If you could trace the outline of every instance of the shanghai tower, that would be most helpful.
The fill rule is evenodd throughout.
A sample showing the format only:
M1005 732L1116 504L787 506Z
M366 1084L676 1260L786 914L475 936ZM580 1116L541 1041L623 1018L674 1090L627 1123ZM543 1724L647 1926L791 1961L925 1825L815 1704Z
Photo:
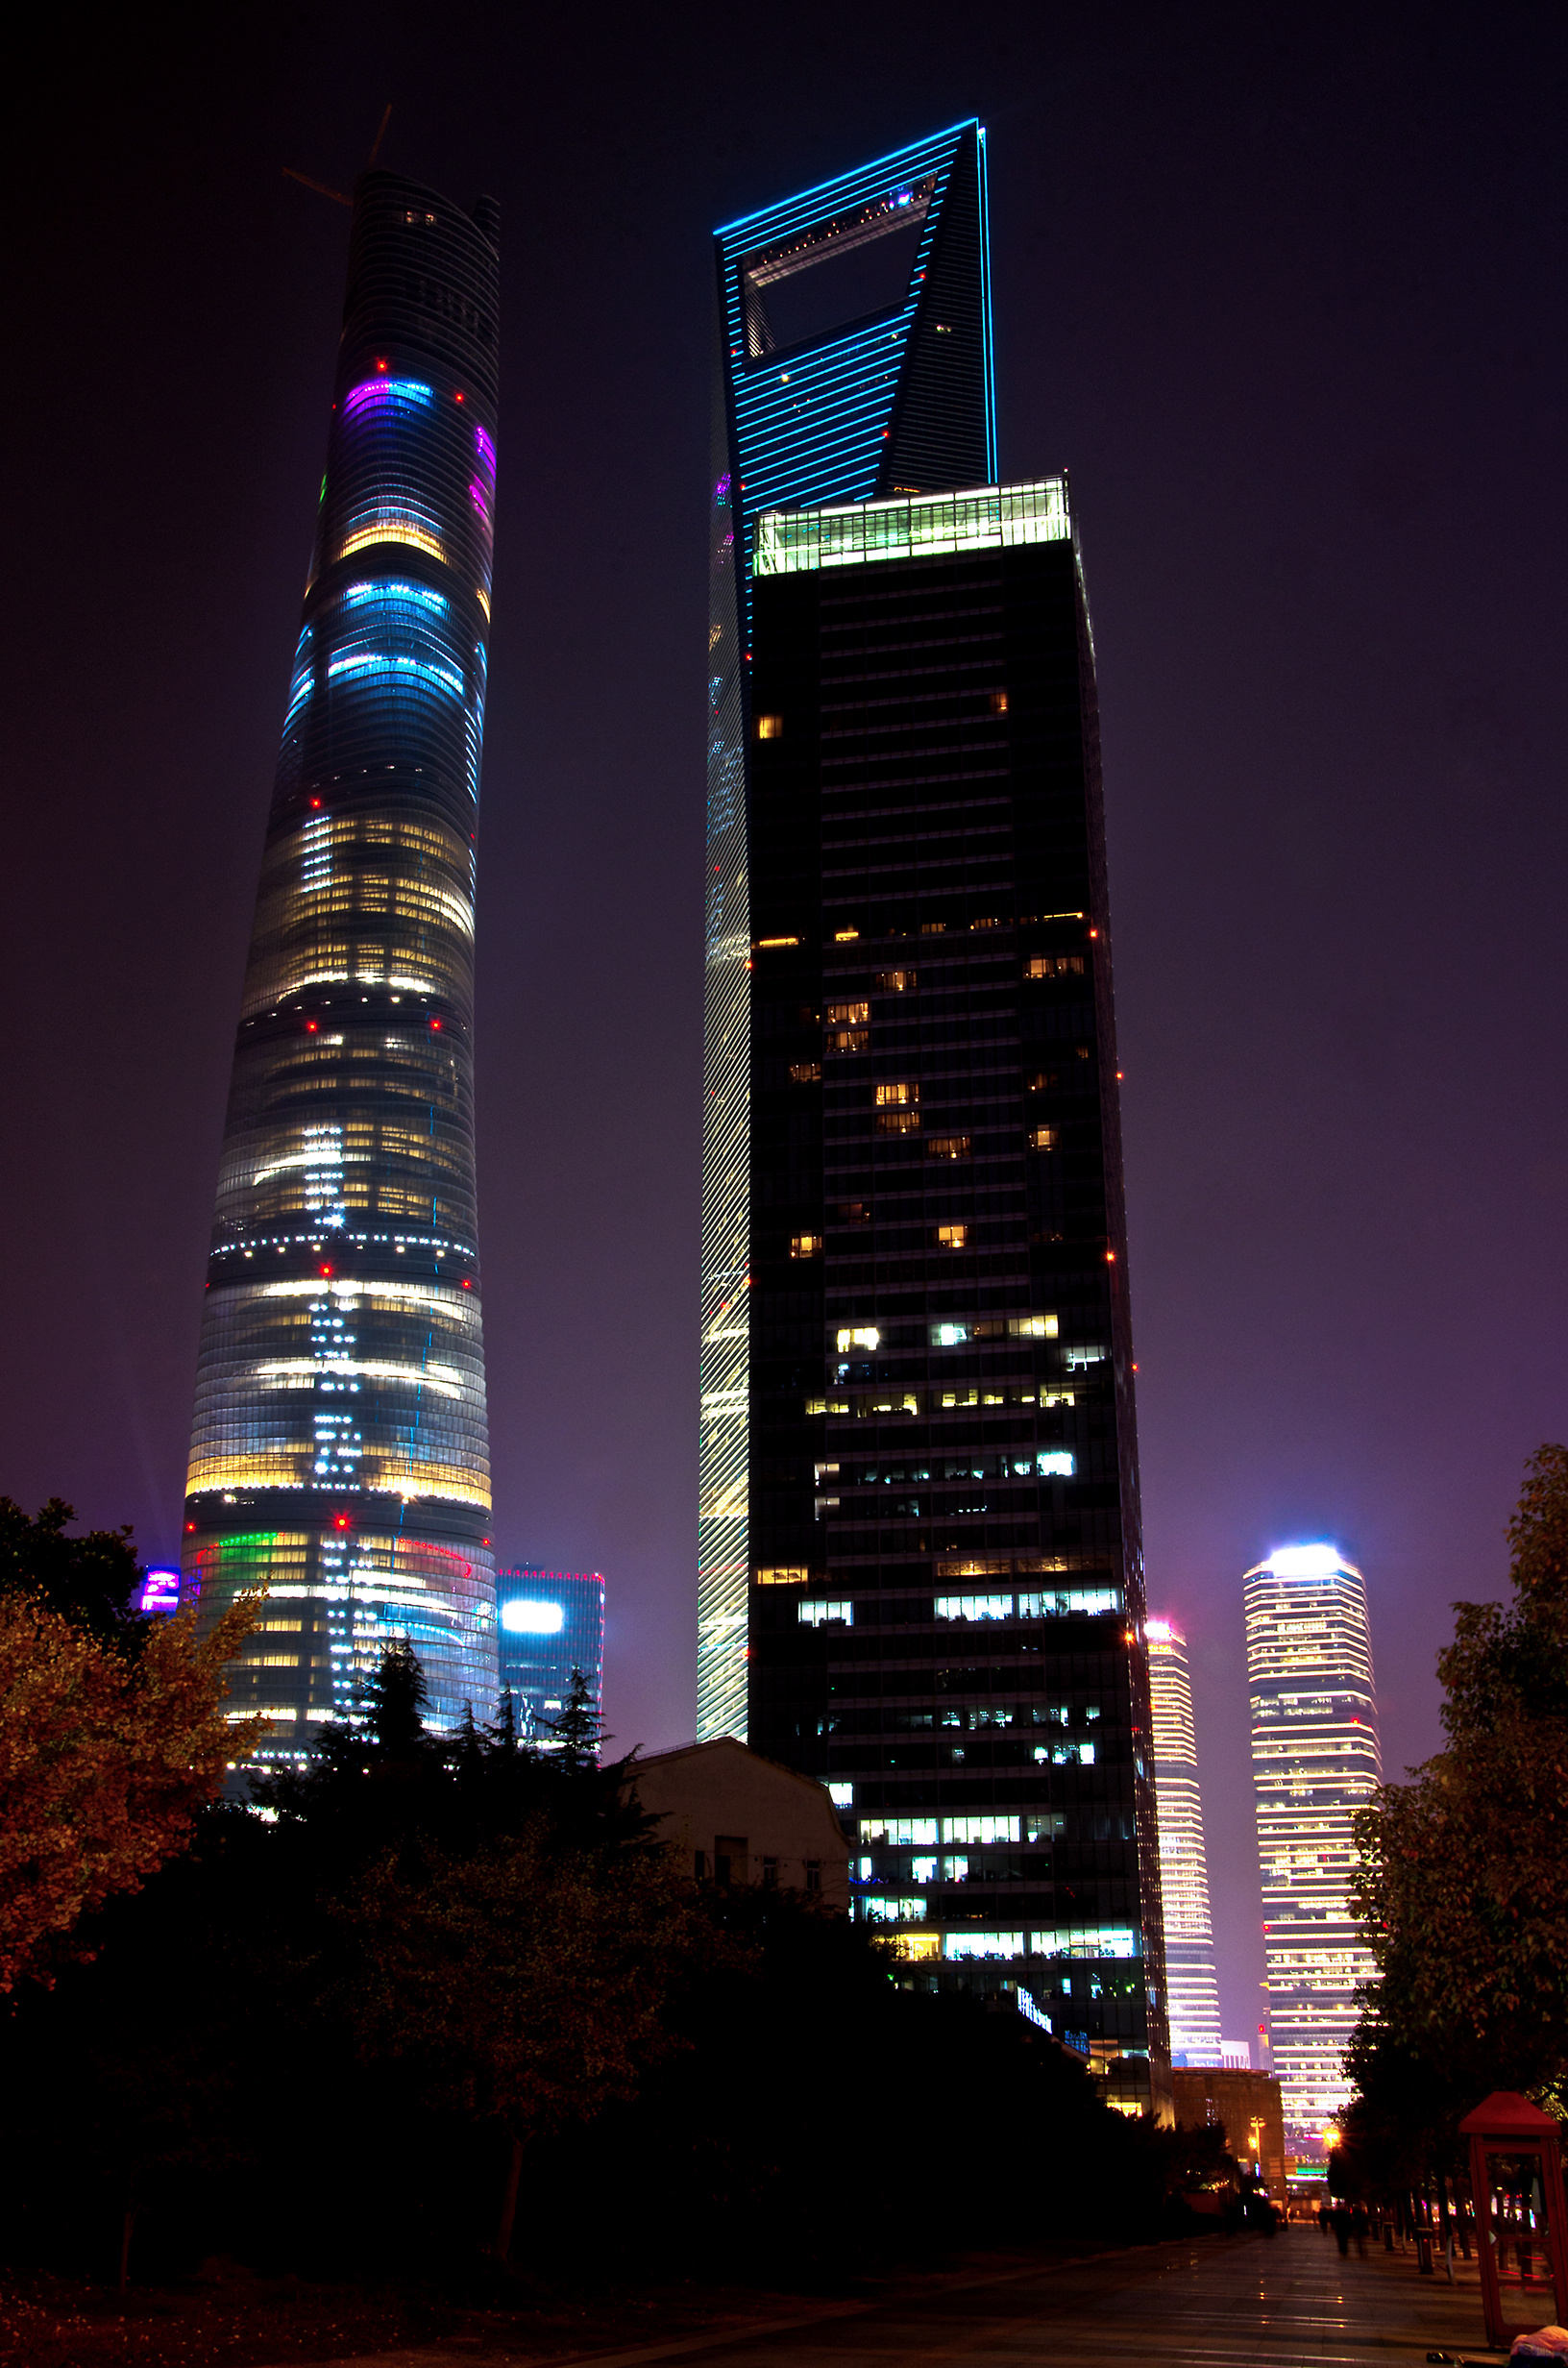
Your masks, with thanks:
M498 397L498 208L481 197L471 210L382 170L357 183L328 449L238 1021L206 1289L184 1519L183 1595L208 1624L242 1589L265 1588L263 1620L233 1673L234 1713L263 1712L273 1724L260 1757L284 1761L308 1749L313 1725L346 1712L387 1640L406 1637L425 1666L432 1723L451 1724L469 1699L482 1715L496 1694L497 1647L474 1143L475 864L491 584Z
M985 133L968 121L719 231L716 437L712 475L698 1722L827 1783L851 1838L853 1912L883 1929L912 1987L965 1986L1064 2035L1124 2109L1169 2114L1169 2076L1110 931L1093 655L1073 503L1061 474L1000 481L993 426Z

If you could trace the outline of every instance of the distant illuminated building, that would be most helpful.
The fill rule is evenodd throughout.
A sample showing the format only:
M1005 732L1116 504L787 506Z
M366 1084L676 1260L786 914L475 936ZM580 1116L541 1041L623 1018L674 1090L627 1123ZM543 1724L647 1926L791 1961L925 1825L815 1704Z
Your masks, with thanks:
M580 1670L589 1688L596 1717L601 1714L605 1589L602 1574L568 1574L525 1567L497 1573L502 1688L512 1694L519 1733L550 1749L552 1726L565 1706L574 1669Z
M1197 1764L1189 1667L1184 1634L1171 1620L1150 1616L1146 1623L1151 1688L1161 1882L1164 1905L1168 2011L1173 2064L1217 2067L1221 2061L1220 2015Z
M135 1599L135 1609L144 1616L165 1616L177 1613L180 1605L181 1572L176 1568L148 1567L144 1569Z
M206 1286L185 1506L183 1594L205 1633L239 1593L265 1591L263 1620L231 1667L231 1717L257 1712L270 1723L261 1761L304 1757L322 1723L348 1714L388 1640L406 1637L423 1664L434 1729L493 1710L497 1674L490 1476L476 1208L474 1109L475 880L497 463L499 212L484 197L470 210L399 176L373 170L356 184L327 453L240 1008Z
M1354 1860L1351 1815L1368 1802L1382 1776L1366 1599L1361 1575L1329 1544L1285 1547L1245 1575L1245 1612L1254 1769L1274 2068L1283 2085L1288 2151L1301 2158L1322 2158L1325 2131L1351 2096L1342 2058L1357 2018L1356 1987L1372 1974L1372 1961L1353 1915L1348 1893Z

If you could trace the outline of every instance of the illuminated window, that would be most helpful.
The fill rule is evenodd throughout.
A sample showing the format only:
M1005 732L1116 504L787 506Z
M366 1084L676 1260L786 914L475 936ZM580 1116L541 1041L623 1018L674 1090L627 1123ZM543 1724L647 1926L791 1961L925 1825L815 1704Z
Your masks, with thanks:
M858 1347L874 1352L879 1344L881 1335L877 1326L861 1326L852 1328L839 1328L836 1333L836 1345L840 1355Z
M972 931L989 930L996 928L1001 925L999 918L993 917L977 917L970 920L969 926Z
M938 1839L938 1825L935 1817L889 1817L880 1813L869 1813L860 1818L860 1839L863 1844L879 1841L889 1844L935 1844Z
M992 691L990 698L991 711L996 715L1005 715L1008 711L1008 692L1004 689Z
M838 1052L856 1052L866 1050L870 1041L869 1023L870 1015L869 999L833 1001L825 1004L822 1017L826 1031L825 1044L828 1050Z
M933 1136L927 1140L926 1154L929 1158L952 1160L967 1159L971 1156L971 1139L967 1135Z
M1031 1091L1044 1091L1060 1086L1060 1073L1053 1071L1042 1071L1032 1073L1027 1082Z
M827 1624L852 1624L852 1602L845 1600L806 1599L797 1605L797 1616L801 1624L816 1626Z
M874 975L873 984L875 991L882 993L903 993L913 991L917 985L917 974L912 968L880 972Z
M876 1083L874 1093L875 1104L880 1107L892 1106L902 1107L918 1104L919 1098L919 1081L900 1080Z
M876 1121L878 1130L890 1134L904 1135L919 1131L920 1122L919 1111L910 1109L878 1110Z
M932 934L944 933L947 924L943 921L925 921L920 925L922 934Z
M1014 1610L1014 1598L1012 1593L981 1594L937 1597L934 1606L934 1617L940 1621L970 1620L979 1621L1000 1620L1012 1617Z
M962 1249L968 1245L969 1228L967 1223L951 1223L937 1227L936 1239L939 1245L947 1248Z
M801 1062L789 1065L789 1081L795 1085L807 1085L820 1082L822 1074L821 1064L816 1062Z
M755 1583L760 1586L803 1584L808 1580L809 1572L805 1566L783 1566L758 1567L755 1573Z
M837 1204L834 1213L837 1221L843 1224L859 1224L871 1222L871 1211L870 1205L861 1200Z
M756 737L760 740L771 740L782 737L783 729L783 718L777 714L763 714L756 718Z
M791 1237L790 1251L791 1259L807 1259L820 1255L823 1247L823 1237L814 1234L803 1234Z
M953 1843L970 1847L1020 1841L1020 1822L1018 1817L983 1813L946 1817L941 1819L941 1839L945 1843Z
M1025 975L1032 980L1062 976L1082 976L1085 973L1085 957L1080 954L1040 954L1029 957L1025 969Z
M1041 1125L1029 1130L1028 1141L1031 1148L1037 1150L1050 1150L1059 1147L1059 1129L1049 1125Z
M780 935L758 940L753 947L754 951L798 947L802 940L796 935Z
M860 933L857 927L851 925L834 930L834 940L838 943L846 943L858 940Z

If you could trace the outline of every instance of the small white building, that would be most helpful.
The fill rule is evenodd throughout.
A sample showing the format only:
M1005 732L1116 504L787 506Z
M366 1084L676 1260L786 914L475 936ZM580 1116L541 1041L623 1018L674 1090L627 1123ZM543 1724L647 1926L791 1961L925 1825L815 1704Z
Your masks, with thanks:
M644 1809L662 1820L658 1835L695 1879L731 1886L753 1885L817 1895L843 1913L848 1909L848 1846L825 1786L753 1751L734 1738L721 1738L635 1760L627 1781Z

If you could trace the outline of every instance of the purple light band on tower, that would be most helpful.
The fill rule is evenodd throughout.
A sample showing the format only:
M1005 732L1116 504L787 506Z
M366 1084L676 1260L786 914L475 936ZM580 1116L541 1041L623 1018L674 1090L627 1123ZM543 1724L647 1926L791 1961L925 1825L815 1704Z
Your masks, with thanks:
M433 390L423 382L378 378L360 383L346 395L342 403L345 419L400 409L431 407L433 401Z

